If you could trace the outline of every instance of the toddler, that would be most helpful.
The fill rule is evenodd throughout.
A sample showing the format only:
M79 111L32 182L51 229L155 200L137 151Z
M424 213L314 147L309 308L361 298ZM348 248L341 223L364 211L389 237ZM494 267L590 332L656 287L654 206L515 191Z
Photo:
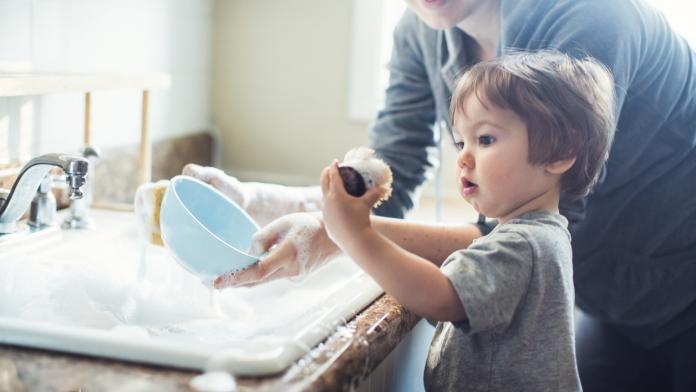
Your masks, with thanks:
M471 66L458 82L451 101L453 137L457 147L458 185L461 196L484 216L498 219L498 225L488 234L457 250L457 230L447 226L427 225L370 216L371 207L380 195L374 188L357 198L346 193L335 161L322 172L323 216L330 238L405 307L426 318L439 321L426 362L425 381L427 390L486 391L563 391L580 390L574 347L572 253L567 219L558 213L561 194L571 198L586 195L595 183L606 159L614 127L613 81L607 70L592 58L578 59L556 52L542 51L531 53L515 53Z

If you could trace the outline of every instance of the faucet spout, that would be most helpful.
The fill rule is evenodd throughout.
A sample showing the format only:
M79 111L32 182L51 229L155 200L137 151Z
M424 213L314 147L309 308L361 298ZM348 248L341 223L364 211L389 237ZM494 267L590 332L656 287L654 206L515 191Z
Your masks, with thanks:
M66 175L70 198L73 199L82 197L81 187L85 182L88 169L88 160L79 156L60 154L45 154L29 161L21 170L7 198L0 207L0 234L6 234L16 231L16 223L27 209L36 191L44 177L52 167L61 167Z

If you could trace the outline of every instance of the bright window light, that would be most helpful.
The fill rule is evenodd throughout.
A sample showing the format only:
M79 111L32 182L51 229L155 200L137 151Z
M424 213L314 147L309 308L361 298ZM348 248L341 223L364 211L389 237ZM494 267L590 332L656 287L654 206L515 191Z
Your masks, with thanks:
M384 91L388 82L387 64L391 54L393 35L393 31L406 6L404 0L353 0L353 14L352 49L349 84L348 116L352 120L367 122L374 120L377 110L384 104Z
M681 35L688 41L692 48L696 46L696 25L694 25L693 19L694 11L696 11L696 7L690 1L676 0L649 0L647 1L662 12L668 20L674 30Z

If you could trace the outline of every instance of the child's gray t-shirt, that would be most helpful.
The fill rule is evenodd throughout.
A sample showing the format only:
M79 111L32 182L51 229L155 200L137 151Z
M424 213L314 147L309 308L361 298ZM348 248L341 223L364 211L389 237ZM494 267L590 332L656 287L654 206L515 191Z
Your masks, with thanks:
M425 385L427 390L476 391L575 391L581 389L575 357L574 338L574 293L572 273L572 254L567 220L562 215L548 212L530 212L499 225L488 235L475 240L468 248L454 252L443 264L441 270L447 275L458 295L466 313L468 320L458 323L445 322L438 323L426 362Z

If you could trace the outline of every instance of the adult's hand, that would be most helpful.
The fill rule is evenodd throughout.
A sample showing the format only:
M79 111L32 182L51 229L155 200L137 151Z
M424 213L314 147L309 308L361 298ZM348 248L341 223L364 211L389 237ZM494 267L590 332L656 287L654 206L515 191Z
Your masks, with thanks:
M325 263L340 252L338 247L330 240L326 232L320 213L294 213L282 217L270 223L255 234L252 240L251 254L259 255L268 252L259 262L246 269L233 274L228 274L218 277L214 282L215 288L220 289L228 287L252 286L281 278L301 277Z
M182 174L194 177L213 186L241 206L259 225L263 226L284 215L291 213L316 211L321 208L321 191L318 186L310 187L292 187L272 184L253 182L240 182L237 178L225 174L222 170L212 167L204 167L193 164L187 164L183 169Z

